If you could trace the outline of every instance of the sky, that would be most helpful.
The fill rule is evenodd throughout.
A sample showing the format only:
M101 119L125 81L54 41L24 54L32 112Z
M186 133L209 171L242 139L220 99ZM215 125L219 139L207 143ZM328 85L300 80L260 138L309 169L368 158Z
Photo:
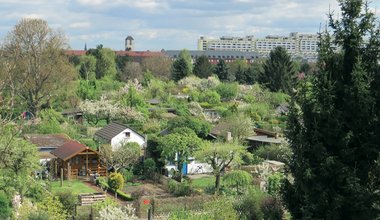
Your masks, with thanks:
M317 33L326 23L329 10L339 14L339 7L336 0L0 0L0 42L22 18L40 18L46 20L52 28L62 30L67 37L70 49L83 49L86 43L88 48L94 48L100 44L114 50L124 50L124 39L129 35L133 36L135 43L135 50L151 51L181 49L197 49L197 41L200 36L217 38L223 36L242 36L253 35L259 38L269 35L280 35L287 36L290 32L309 33ZM370 7L379 16L380 0L372 0Z

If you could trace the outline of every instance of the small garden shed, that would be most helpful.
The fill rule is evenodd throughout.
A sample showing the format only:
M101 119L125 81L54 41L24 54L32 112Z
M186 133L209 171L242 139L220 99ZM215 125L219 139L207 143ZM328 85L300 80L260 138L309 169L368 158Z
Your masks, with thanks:
M88 177L91 175L97 174L101 176L107 176L107 172L106 167L102 165L101 161L97 152L82 144L76 141L69 141L50 153L56 156L56 158L53 162L54 172L56 176L60 176L63 170L63 177L66 179L75 179L79 177Z

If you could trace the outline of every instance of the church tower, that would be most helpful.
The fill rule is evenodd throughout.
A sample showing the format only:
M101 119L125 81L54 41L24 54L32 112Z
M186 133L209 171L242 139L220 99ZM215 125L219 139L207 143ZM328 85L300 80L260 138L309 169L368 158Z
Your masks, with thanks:
M125 50L128 51L133 51L134 49L134 40L132 36L127 36L125 40Z

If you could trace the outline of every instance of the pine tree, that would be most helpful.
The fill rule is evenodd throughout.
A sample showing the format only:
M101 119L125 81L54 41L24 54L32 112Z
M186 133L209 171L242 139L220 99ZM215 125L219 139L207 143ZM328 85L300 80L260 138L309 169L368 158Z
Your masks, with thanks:
M221 81L227 81L228 79L229 71L229 67L223 59L220 59L218 63L215 68L215 73Z
M207 56L203 55L196 59L196 62L194 66L193 73L200 78L207 78L213 74L213 67L211 63L209 61Z
M294 66L290 56L287 52L285 48L281 47L277 47L271 51L268 60L264 63L263 67L263 71L260 75L259 82L264 85L270 90L274 92L282 91L289 94L292 89L292 85L295 75Z
M368 9L368 5L360 0L339 0L342 13L341 20L334 20L331 13L329 26L333 29L333 37L326 31L321 34L321 41L319 54L318 71L307 81L298 88L298 92L293 95L288 121L287 136L294 154L289 162L289 169L294 180L285 182L283 191L284 200L294 219L375 219L379 217L380 201L379 189L380 129L379 118L380 114L379 87L379 63L380 51L375 49L380 43L380 32L375 26L375 16ZM364 40L368 35L370 40L365 44Z
M173 62L172 69L172 74L171 78L175 81L178 81L185 77L189 75L189 67L185 59L183 58L179 58Z

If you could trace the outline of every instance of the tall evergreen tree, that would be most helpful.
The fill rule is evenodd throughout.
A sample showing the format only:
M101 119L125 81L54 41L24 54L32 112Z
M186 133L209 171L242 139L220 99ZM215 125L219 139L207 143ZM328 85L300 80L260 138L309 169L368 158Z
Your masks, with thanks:
M380 52L377 48L380 44L380 32L375 23L375 15L368 10L368 5L361 0L339 0L342 13L341 20L334 20L330 14L330 26L334 33L331 38L327 31L321 35L321 40L317 73L311 76L310 80L300 86L297 93L292 98L292 103L288 120L287 136L294 154L288 164L294 181L285 181L284 188L284 200L294 219L379 219L380 205L380 195L379 191L380 181L379 173L380 149L380 127L379 118L380 114L379 87L379 64ZM367 36L369 39L365 47L364 40ZM336 46L341 49L335 51Z
M171 76L174 81L178 81L185 77L189 75L189 67L185 59L183 58L179 58L173 62L172 68L171 73L172 71L172 76Z
M226 63L222 58L218 63L215 68L215 73L221 81L226 81L228 80L229 68L228 64L226 64Z
M207 78L212 75L214 70L213 66L209 61L207 56L203 55L196 59L196 62L194 66L193 73L200 78Z
M263 67L263 71L260 75L259 82L264 85L269 89L274 92L282 91L289 94L292 89L292 84L295 75L294 66L290 56L287 52L285 48L281 47L277 47L270 52L269 59L264 63Z
M188 75L189 75L193 73L193 65L192 58L188 50L186 49L182 49L184 50L181 50L178 56L179 59L184 59L184 60L186 63L187 67L187 71L189 71L185 74Z

